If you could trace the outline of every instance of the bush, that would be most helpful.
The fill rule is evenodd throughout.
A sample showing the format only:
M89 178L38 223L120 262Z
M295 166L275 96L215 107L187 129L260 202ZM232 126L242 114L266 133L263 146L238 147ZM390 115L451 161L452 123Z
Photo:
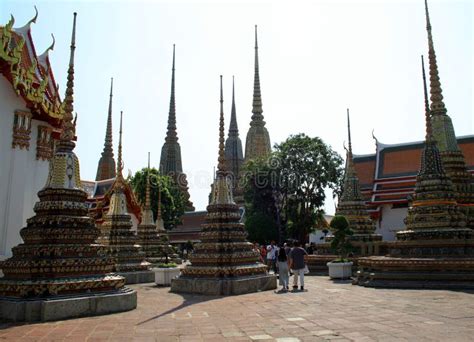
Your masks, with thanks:
M349 227L349 223L345 217L341 215L337 215L330 221L330 226L333 232L333 238L331 242L331 250L340 257L332 262L348 262L347 255L353 251L353 247L348 237L353 235L353 231Z

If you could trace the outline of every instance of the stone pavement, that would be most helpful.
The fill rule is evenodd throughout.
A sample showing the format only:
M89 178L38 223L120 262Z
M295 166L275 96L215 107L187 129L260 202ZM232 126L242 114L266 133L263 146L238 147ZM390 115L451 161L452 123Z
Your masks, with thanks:
M359 287L346 282L334 283L326 277L308 276L306 280L306 292L278 294L272 291L229 297L212 297L171 294L168 288L158 288L151 284L132 285L138 292L139 307L133 311L110 315L39 324L24 324L0 323L0 341L190 341L277 341L282 342L307 341L474 341L474 293L447 291L419 290L384 290Z

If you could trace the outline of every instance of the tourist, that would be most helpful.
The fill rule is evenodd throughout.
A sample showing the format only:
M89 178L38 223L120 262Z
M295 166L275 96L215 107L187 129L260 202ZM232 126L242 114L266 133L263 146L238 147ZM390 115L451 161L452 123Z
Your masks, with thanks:
M267 263L267 249L265 245L266 244L262 244L261 249L260 247L260 251L262 262L266 265Z
M284 247L278 249L277 256L277 261L279 277L279 283L282 287L281 292L285 292L289 290L289 270L288 259L286 251Z
M267 246L267 264L268 270L272 269L276 275L277 272L276 265L276 259L278 248L275 244L275 242L273 239L270 244L270 245Z
M291 250L289 254L290 262L290 267L294 275L293 282L293 289L296 290L298 289L298 275L300 280L300 288L303 292L304 288L304 278L305 264L304 257L307 253L301 246L300 241L295 241L294 246Z

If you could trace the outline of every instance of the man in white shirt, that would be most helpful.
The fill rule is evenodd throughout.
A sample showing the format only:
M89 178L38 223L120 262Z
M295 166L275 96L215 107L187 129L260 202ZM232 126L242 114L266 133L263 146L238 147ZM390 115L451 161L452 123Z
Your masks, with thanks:
M278 248L275 244L275 241L272 240L270 245L267 246L267 264L268 270L273 269L273 270L275 274L277 273L276 264L276 260Z

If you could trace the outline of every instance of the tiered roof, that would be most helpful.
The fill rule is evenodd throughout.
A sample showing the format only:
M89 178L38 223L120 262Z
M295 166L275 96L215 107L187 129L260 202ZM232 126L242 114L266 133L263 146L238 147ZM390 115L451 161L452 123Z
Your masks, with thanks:
M0 26L0 72L10 83L15 93L25 101L26 107L30 109L34 119L46 121L56 128L60 128L64 110L61 106L61 101L58 89L49 59L49 53L54 47L55 42L53 37L53 43L41 55L37 55L31 32L31 24L36 22L38 16L38 12L35 7L36 12L35 16L24 26L18 28L14 28L15 20L12 14L10 21L4 26Z

